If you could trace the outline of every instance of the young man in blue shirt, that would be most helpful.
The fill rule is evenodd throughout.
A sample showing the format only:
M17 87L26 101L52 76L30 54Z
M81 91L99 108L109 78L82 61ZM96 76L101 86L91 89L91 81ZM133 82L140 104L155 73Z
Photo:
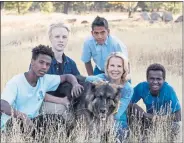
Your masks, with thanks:
M146 76L147 76L147 80L148 81L139 83L134 89L134 93L131 102L132 104L128 107L130 107L130 114L134 114L137 117L144 121L146 121L149 123L145 126L149 126L153 120L157 119L162 116L167 115L171 115L173 124L173 127L177 125L179 126L181 123L181 107L178 99L176 93L171 85L168 84L165 80L166 76L166 72L164 67L160 64L155 63L155 64L150 65L147 69ZM146 106L146 112L140 107L136 104L140 99L143 99L143 101ZM136 110L138 111L136 114Z
M66 47L68 43L69 37L69 32L70 32L69 28L65 24L61 22L57 22L50 25L48 32L49 37L52 47L52 49L54 53L54 57L51 63L51 65L47 73L50 74L54 74L58 75L67 74L80 75L80 73L77 67L75 62L70 58L64 54L64 50Z
M46 74L48 70L50 67L51 62L54 55L51 49L47 46L39 45L32 50L32 53L31 66L28 72L23 73L15 76L7 83L5 88L1 95L1 130L5 129L7 121L13 116L14 117L22 120L23 121L25 126L27 126L34 127L33 122L32 120L36 118L39 114L39 112L41 105L43 101L51 102L60 104L64 104L66 107L69 103L69 102L67 98L60 98L56 97L46 94L46 92L56 90L60 83L65 82L65 81L69 82L73 85L72 94L79 94L81 91L83 87L79 85L76 79L73 75L69 74L61 75L62 76L56 75L50 75Z
M113 52L122 52L127 59L128 57L127 47L118 39L110 35L110 31L107 20L105 18L97 16L93 22L92 25L92 29L91 34L92 34L84 43L82 55L81 59L85 64L85 65L88 75L96 75L102 73L104 73L105 62L107 57ZM93 58L93 60L96 65L93 72L93 68L91 62L91 58Z
M69 74L76 75L80 75L80 73L77 67L75 62L69 57L64 54L64 51L68 43L69 37L69 32L70 32L69 28L65 24L61 22L56 22L58 23L52 23L49 27L48 34L50 42L52 46L52 50L54 53L54 57L52 61L49 69L47 73L48 74L58 75ZM43 102L43 108L41 108L41 112L48 113L52 113L63 114L66 108L62 104L58 104L47 102ZM53 94L53 92L48 92L48 94ZM61 98L63 98L62 96Z

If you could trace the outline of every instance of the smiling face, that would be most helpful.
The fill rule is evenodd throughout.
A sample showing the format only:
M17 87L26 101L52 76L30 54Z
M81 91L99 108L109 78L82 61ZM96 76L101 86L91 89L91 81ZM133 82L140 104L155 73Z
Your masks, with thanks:
M150 70L148 73L147 82L149 83L150 91L152 95L158 95L161 88L164 82L163 73L162 71L158 70Z
M97 43L101 45L105 43L106 40L108 35L109 35L109 29L107 29L103 26L96 26L93 28L93 32L92 30L91 32L93 36L97 42Z
M111 77L111 80L118 84L120 84L122 75L123 75L124 71L123 66L123 62L121 58L119 57L111 57L108 64L107 68L107 72L110 79Z
M31 64L32 71L36 74L37 77L43 77L47 72L50 67L51 62L52 58L50 56L42 54L39 54L37 58L35 59L36 60L32 59Z
M68 40L69 33L66 28L60 27L56 27L52 29L51 34L50 40L53 48L53 51L62 52L64 52L64 48L66 47Z

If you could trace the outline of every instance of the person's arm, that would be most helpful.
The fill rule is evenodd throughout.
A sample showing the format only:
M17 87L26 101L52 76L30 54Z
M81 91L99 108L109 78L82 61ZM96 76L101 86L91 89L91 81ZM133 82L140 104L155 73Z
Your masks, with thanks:
M90 61L86 63L85 62L85 67L88 74L88 76L93 75L93 67L91 63L91 61Z
M27 115L12 108L8 102L2 99L1 100L1 112L7 114L5 115L13 116L15 118L19 118L23 120L26 118L28 118Z
M84 87L80 85L77 80L75 76L71 74L66 74L64 75L60 75L61 83L66 82L67 82L71 83L73 87L71 93L72 97L74 94L76 96L80 94L84 88L82 88Z
M93 43L90 43L92 42L88 39L84 42L83 49L81 59L85 64L86 72L87 70L88 75L93 75L93 68L91 63L92 51L91 51L94 47L93 48Z
M44 100L44 101L49 102L55 103L58 104L64 104L62 105L68 106L69 102L69 99L68 101L67 97L62 98L53 96L47 93L46 94Z
M142 94L143 90L143 86L141 82L140 84L138 84L135 88L134 86L134 91L133 95L131 99L131 103L137 103L142 97L141 96L143 93Z
M120 105L118 111L115 115L115 119L118 120L120 120L121 117L127 109L128 106L131 100L133 93L134 92L132 87L131 87L130 83L127 83L127 87L125 87L121 90L121 94Z

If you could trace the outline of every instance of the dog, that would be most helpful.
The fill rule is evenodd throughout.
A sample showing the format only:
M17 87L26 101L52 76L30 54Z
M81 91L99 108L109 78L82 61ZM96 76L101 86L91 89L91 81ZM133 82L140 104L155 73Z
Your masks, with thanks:
M82 76L76 76L77 79L80 85L81 84L84 88L84 89L80 95L76 97L71 95L72 86L70 83L66 82L59 85L58 89L54 92L54 96L60 97L64 97L67 96L70 102L69 112L73 114L73 119L70 127L68 127L69 131L68 132L68 136L72 130L76 127L77 123L82 123L89 131L89 134L91 134L90 131L94 130L103 130L104 134L106 134L108 129L107 128L107 122L111 119L113 118L114 113L116 113L118 108L121 95L121 87L114 84L113 84L103 81L93 83L85 81L86 78Z

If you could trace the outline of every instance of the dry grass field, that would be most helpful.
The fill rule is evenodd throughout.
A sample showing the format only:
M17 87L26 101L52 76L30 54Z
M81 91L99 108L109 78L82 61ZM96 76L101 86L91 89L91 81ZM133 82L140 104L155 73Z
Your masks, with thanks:
M116 36L120 39L128 46L129 58L131 64L132 84L134 86L140 82L146 80L146 69L148 65L157 62L163 64L166 69L166 79L175 89L181 104L182 104L182 24L168 23L158 23L150 24L149 22L141 21L133 21L133 19L126 19L127 15L123 15L122 13L115 13L107 14L103 13L98 15L108 18L111 31L111 34ZM82 51L82 46L85 38L90 35L91 27L91 23L97 14L80 15L76 16L77 15L52 14L46 15L39 13L33 14L29 14L22 16L6 15L2 12L1 19L1 89L3 89L7 81L13 77L16 74L24 72L28 70L31 57L31 49L38 44L50 44L48 39L47 30L48 25L53 21L64 20L62 21L67 21L67 19L75 18L77 19L76 23L69 23L71 30L68 47L64 50L66 54L75 60L82 75L87 75L83 64L80 59ZM150 137L149 142L165 142L168 134L164 134L162 129L160 131ZM24 142L23 136L15 133L11 141L16 142ZM89 24L81 24L81 20L87 20ZM136 138L132 138L131 142L137 141ZM80 139L79 142L83 142L86 140ZM113 21L116 19L123 19L119 21ZM139 104L143 106L141 102ZM93 142L96 140L90 140Z

